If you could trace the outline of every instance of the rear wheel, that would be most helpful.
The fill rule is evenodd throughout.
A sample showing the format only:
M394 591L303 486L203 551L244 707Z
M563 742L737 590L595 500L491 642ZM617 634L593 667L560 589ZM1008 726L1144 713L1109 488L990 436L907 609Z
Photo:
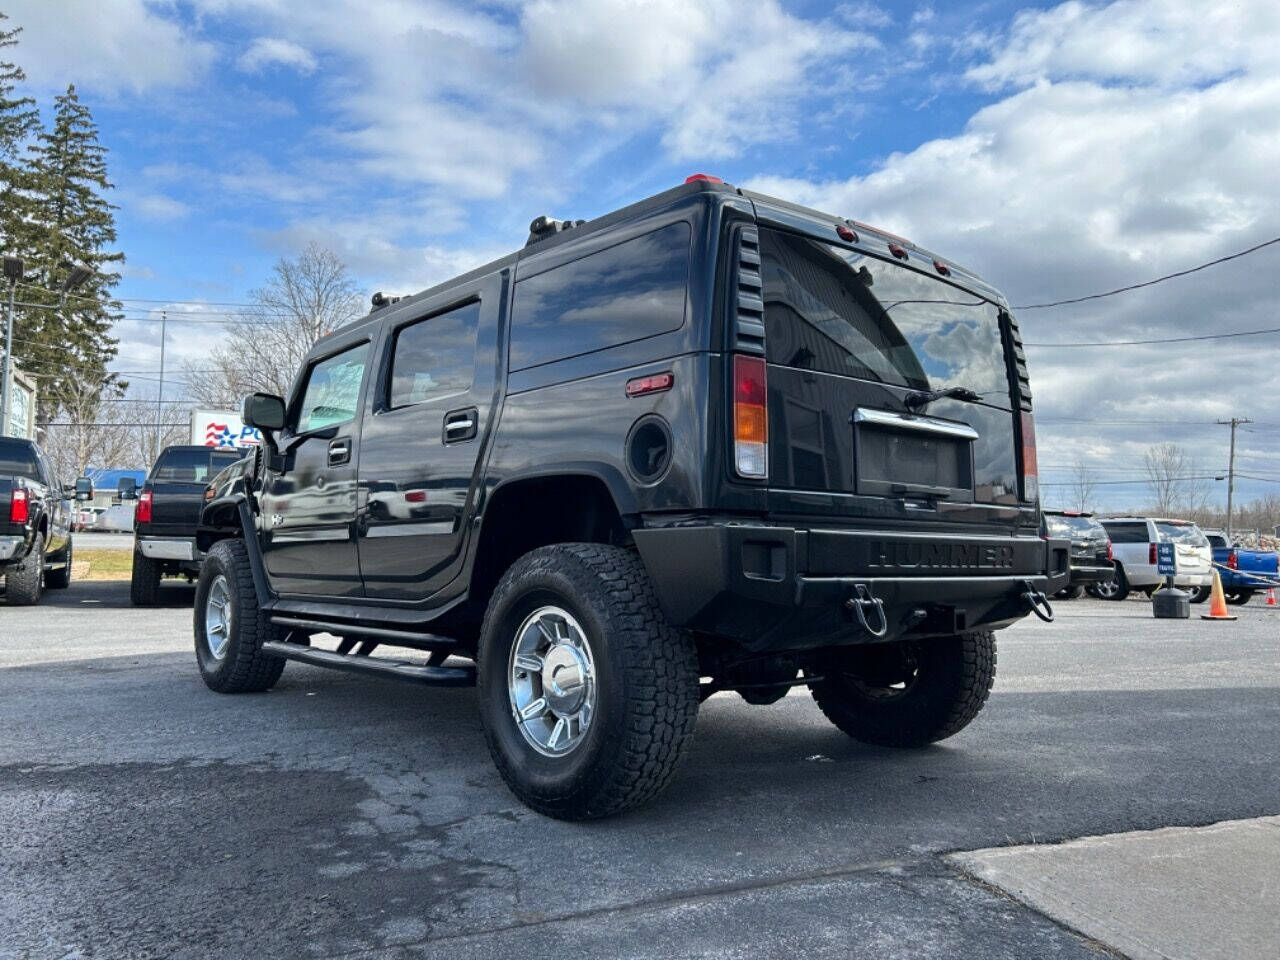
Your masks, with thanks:
M1084 596L1085 590L1083 585L1078 584L1070 586L1056 594L1056 599L1069 600L1078 600Z
M1211 586L1200 586L1192 588L1190 592L1190 602L1194 604L1202 603L1209 598L1211 591Z
M1245 605L1253 598L1253 590L1241 590L1236 592L1226 593L1225 598L1227 603L1233 605Z
M9 567L6 572L6 592L8 604L14 606L36 605L41 598L44 578L45 542L42 534L37 533L26 557L21 563Z
M145 556L136 550L133 556L130 593L131 603L135 606L154 606L158 603L162 571L162 566L159 562Z
M73 543L69 537L64 551L63 564L60 568L48 571L45 575L45 586L50 589L64 589L69 587L71 583L73 555Z
M1116 567L1113 577L1107 580L1099 581L1091 586L1090 592L1100 599L1116 601L1121 601L1128 597L1130 589L1127 579L1122 568Z
M570 820L592 819L614 814L648 801L670 781L694 726L699 699L697 659L692 639L666 623L641 562L635 555L619 547L583 543L542 547L520 558L504 575L489 602L478 650L478 681L481 721L492 756L506 783L521 801L545 815Z
M987 699L995 677L996 644L993 632L978 632L954 637L852 647L836 652L823 668L824 679L811 684L812 696L826 717L847 735L864 742L892 747L921 747L957 734L977 716Z
M195 650L202 679L210 689L224 693L255 692L267 690L274 685L283 671L285 660L261 652L262 642L282 639L283 631L271 623L259 607L246 548L239 539L225 539L215 544L202 564L194 605L194 628Z

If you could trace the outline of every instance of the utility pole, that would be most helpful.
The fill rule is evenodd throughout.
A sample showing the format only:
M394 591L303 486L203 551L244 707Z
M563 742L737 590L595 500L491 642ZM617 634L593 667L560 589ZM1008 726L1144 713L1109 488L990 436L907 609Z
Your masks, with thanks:
M1234 417L1228 420L1220 420L1216 422L1221 425L1229 425L1231 429L1227 495L1226 520L1226 534L1229 546L1232 541L1232 524L1235 450L1236 430L1239 425L1253 423L1250 418Z
M154 455L158 457L162 436L163 410L163 397L165 362L166 329L167 325L167 311L162 311L160 367L158 390L156 428L156 439Z

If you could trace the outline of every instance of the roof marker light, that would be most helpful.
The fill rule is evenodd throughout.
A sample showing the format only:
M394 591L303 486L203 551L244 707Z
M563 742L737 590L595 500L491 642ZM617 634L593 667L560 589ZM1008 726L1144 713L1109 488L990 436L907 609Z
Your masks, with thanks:
M717 184L724 184L723 179L717 176L704 173L695 173L685 178L685 184L696 182L705 182Z
M945 277L951 275L951 270L945 263L935 259L933 265L936 271L941 275Z
M847 225L839 224L836 228L837 235L843 240L847 242L857 242L859 238L857 233Z
M889 251L895 258L902 259L906 259L908 255L904 247L896 243L890 243L888 246Z

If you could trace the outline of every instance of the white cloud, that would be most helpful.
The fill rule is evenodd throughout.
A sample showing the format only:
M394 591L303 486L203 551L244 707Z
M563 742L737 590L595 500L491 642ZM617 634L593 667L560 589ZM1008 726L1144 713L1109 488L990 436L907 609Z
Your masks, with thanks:
M173 12L171 4L142 0L11 0L4 5L12 26L21 26L21 61L32 84L41 88L61 88L71 83L108 94L142 94L158 89L190 86L200 81L217 57L215 45L195 38L185 26L165 14Z
M270 66L280 66L292 68L303 74L311 74L317 67L317 61L314 55L302 46L287 39L268 37L258 37L252 41L249 47L237 60L239 68L248 72L260 72Z
M146 220L157 222L167 222L182 219L192 211L189 205L168 195L156 193L147 193L126 198L125 201L130 212Z

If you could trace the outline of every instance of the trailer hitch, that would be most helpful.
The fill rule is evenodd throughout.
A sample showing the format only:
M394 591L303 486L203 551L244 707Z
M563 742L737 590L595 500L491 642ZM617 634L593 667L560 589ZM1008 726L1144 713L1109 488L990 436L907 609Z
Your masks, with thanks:
M1022 584L1025 590L1021 595L1022 599L1028 604L1030 611L1043 621L1051 624L1055 619L1053 610L1046 595L1042 592L1036 589L1030 581L1024 580Z
M887 618L882 600L873 596L869 588L864 584L854 584L854 595L845 601L845 607L853 612L861 626L874 637L883 638L887 633L888 629ZM874 629L867 620L867 610L874 611L874 619L878 619L879 627Z

